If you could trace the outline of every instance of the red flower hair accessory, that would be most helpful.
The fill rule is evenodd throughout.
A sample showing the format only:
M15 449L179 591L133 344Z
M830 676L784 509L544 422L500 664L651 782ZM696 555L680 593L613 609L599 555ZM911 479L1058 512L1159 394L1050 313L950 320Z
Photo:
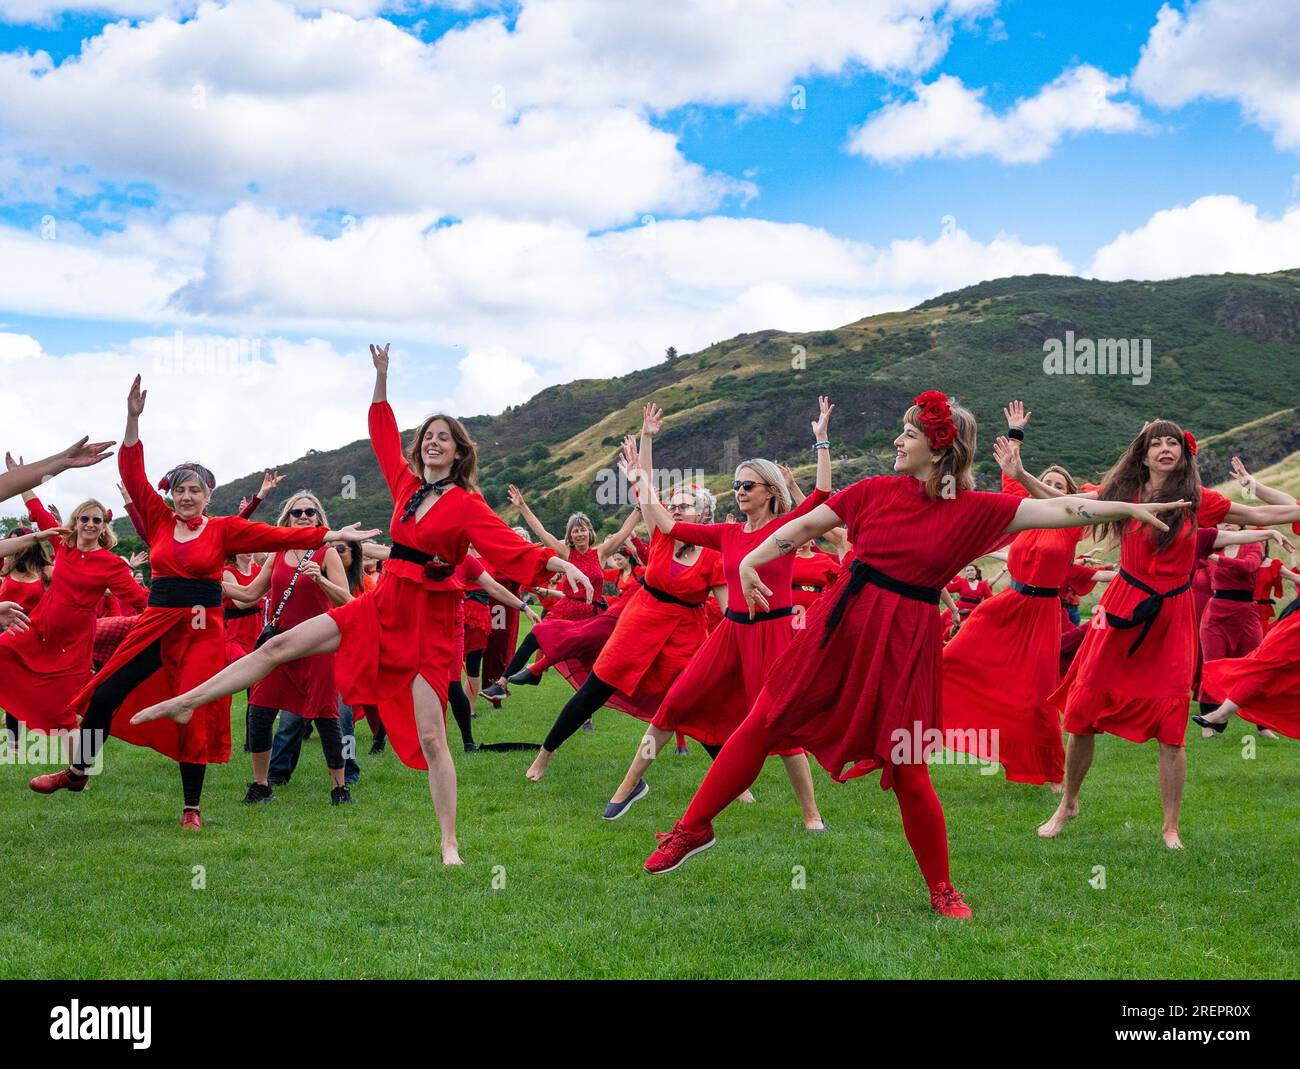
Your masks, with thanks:
M914 399L914 404L922 409L919 418L920 427L933 451L939 452L948 449L957 439L957 429L952 419L950 407L946 396L940 391L930 390L922 393Z
M1197 441L1194 435L1189 430L1184 430L1183 435L1187 453L1193 457L1197 455L1198 449Z

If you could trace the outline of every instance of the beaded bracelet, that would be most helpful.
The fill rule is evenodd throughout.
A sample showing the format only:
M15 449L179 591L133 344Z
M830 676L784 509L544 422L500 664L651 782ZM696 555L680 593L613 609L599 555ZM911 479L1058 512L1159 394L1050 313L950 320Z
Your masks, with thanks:
M830 445L829 441L816 441L813 447L814 451L818 449L829 449Z

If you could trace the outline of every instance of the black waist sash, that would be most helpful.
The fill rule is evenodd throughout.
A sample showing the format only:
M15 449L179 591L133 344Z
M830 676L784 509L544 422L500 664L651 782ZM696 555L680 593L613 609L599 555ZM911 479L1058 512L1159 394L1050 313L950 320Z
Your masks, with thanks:
M1106 618L1109 625L1119 630L1125 630L1141 626L1141 631L1127 652L1130 657L1140 647L1150 631L1163 606L1165 600L1186 592L1191 589L1192 579L1162 594L1129 573L1121 567L1118 575L1125 581L1149 595L1134 607L1131 617L1125 618L1106 612Z
M422 567L427 578L434 580L444 580L449 578L455 569L455 565L446 563L434 563L434 557L410 546L394 541L390 553L390 558L416 564Z
M1251 602L1255 601L1253 591L1241 589L1212 590L1212 598L1217 599L1242 602Z
M155 577L149 590L148 605L153 607L174 608L189 608L199 606L207 608L220 608L222 603L221 584L215 580L174 577Z
M234 607L224 609L224 619L227 621L248 617L256 614L260 614L262 610L260 606L252 606L244 608Z
M1012 577L1009 582L1012 589L1025 596L1039 598L1059 597L1059 588L1035 586L1024 583Z
M793 615L793 607L789 607L763 612L755 613L754 617L751 619L747 612L741 613L729 608L723 613L727 619L740 624L755 624Z
M704 602L695 603L679 598L672 594L654 587L647 583L643 577L638 577L637 581L652 597L662 602L680 605L685 607L698 608L703 607Z
M792 590L795 590L807 592L818 592L822 590L822 587L816 586L797 584L792 584Z
M475 602L486 606L490 606L492 602L490 595L484 590L479 589L465 592L465 600Z
M850 567L850 577L827 618L821 644L824 648L843 616L850 598L856 596L868 582L906 598L935 605L939 604L941 592L937 589L903 582L894 578L859 559L854 559Z

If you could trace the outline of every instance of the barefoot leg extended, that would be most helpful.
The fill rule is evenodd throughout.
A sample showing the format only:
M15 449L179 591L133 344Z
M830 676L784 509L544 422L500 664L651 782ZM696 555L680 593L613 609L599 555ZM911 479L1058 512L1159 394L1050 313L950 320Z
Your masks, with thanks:
M340 631L329 615L323 614L312 618L273 638L260 648L234 662L199 686L183 694L143 710L132 717L132 723L137 724L166 716L186 724L195 709L205 704L249 688L280 665L306 656L334 652L340 645Z
M821 829L824 824L817 805L809 763L806 754L784 755L782 761L801 809L802 818L807 829Z
M1182 746L1171 746L1160 742L1160 755L1159 776L1163 813L1162 838L1170 849L1183 849L1179 832L1179 816L1186 775L1186 748Z
M1067 822L1077 816L1079 807L1078 801L1080 789L1092 762L1095 749L1095 735L1079 735L1071 734L1068 739L1066 750L1064 786L1059 804L1053 816L1038 829L1039 836L1046 838L1057 837Z
M416 724L423 753L428 765L428 779L430 794L440 826L443 864L461 864L456 833L457 805L457 780L455 767L448 747L442 705L436 693L423 677L417 675L411 685Z
M664 744L673 736L673 732L656 728L651 724L638 744L637 751L627 773L611 799L615 803L623 802L628 798L651 764L657 757Z

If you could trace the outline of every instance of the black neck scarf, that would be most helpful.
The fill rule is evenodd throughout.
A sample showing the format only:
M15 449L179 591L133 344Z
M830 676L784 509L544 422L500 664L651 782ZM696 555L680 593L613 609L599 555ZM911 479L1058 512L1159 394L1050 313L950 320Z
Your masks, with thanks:
M448 476L435 483L431 483L423 480L421 486L409 497L400 520L405 521L414 517L424 499L432 492L439 497L453 482L452 476Z

